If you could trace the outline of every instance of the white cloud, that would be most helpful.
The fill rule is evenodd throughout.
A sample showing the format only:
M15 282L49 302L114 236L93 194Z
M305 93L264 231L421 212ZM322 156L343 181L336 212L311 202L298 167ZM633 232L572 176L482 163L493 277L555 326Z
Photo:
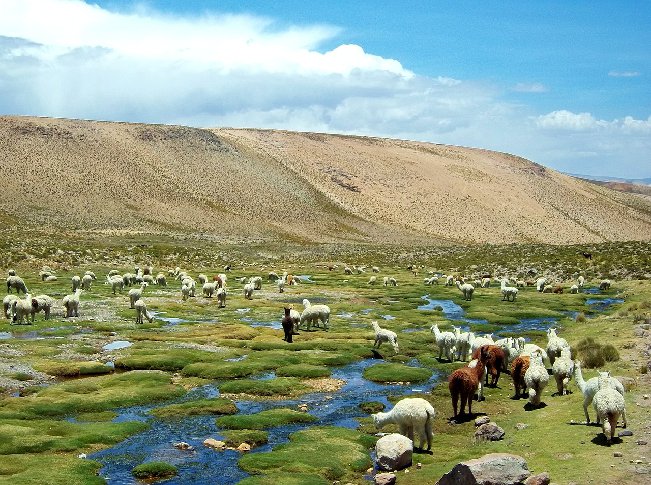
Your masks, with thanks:
M543 93L548 91L547 87L540 83L518 83L511 89L516 92L533 93Z
M611 77L636 77L640 76L640 73L636 71L616 71L612 70L607 74Z
M191 17L175 17L140 8L130 13L116 13L76 0L0 0L0 113L209 126L276 128L395 137L494 149L518 154L560 169L576 168L577 161L615 165L628 176L648 176L649 133L651 121L626 117L608 122L588 114L560 110L538 117L525 106L508 103L498 86L444 76L427 77L411 72L398 61L365 52L361 45L344 44L325 49L336 42L339 28L326 25L280 27L273 19L246 15L207 14ZM518 84L514 89L534 93L548 90L542 83Z

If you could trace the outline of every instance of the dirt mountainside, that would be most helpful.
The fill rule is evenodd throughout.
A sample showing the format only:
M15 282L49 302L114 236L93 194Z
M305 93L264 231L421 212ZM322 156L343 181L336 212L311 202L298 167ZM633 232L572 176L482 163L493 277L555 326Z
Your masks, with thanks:
M293 242L472 243L542 242L560 244L651 239L651 197L618 192L553 171L519 157L491 151L389 139L252 129L199 129L190 127L21 117L0 117L0 220L7 226L36 227L114 234L120 233L189 234L228 242L288 239Z

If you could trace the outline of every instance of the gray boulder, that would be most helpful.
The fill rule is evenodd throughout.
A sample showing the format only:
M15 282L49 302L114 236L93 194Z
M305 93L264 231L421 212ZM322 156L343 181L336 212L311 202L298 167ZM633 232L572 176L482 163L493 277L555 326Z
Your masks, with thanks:
M374 484L377 485L394 485L396 482L396 475L392 473L379 473L375 475L374 480Z
M453 469L442 477L436 484L439 485L523 485L527 479L531 474L527 467L526 461L522 457L515 455L503 453L492 453L477 459L470 460L456 465Z
M376 442L376 459L378 468L382 470L389 471L399 470L411 465L412 461L413 443L410 439L397 433L393 433L382 437Z
M480 441L495 441L502 440L505 434L504 430L493 422L489 422L479 426L474 434L475 440Z

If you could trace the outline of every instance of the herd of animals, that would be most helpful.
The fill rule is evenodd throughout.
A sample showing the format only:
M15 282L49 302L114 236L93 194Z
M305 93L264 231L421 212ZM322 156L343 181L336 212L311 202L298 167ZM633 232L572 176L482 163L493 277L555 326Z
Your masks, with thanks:
M478 336L454 326L452 332L439 330L437 324L430 327L439 350L439 359L469 361L466 365L451 372L448 382L455 420L466 412L472 414L472 399L483 400L483 386L497 386L501 372L509 371L515 388L515 397L528 396L530 407L540 407L542 391L551 379L545 361L549 362L559 395L568 394L568 382L573 377L584 398L583 405L586 421L590 423L588 408L591 402L608 443L612 442L619 417L626 428L626 418L623 384L605 371L587 381L582 378L581 361L572 360L570 345L551 328L547 332L548 343L545 349L519 338L509 337L494 341L491 335ZM180 281L182 301L194 296L197 282L179 267L154 276L152 267L136 268L134 272L122 274L112 269L105 278L114 295L128 286L129 307L136 311L136 324L154 320L142 297L147 285L167 286L168 277ZM408 397L401 400L388 412L374 414L373 418L378 429L388 423L398 424L401 433L413 440L415 432L419 434L421 449L425 443L430 450L433 434L432 427L435 410L426 399ZM4 315L14 324L33 322L36 314L42 311L47 320L56 301L48 295L31 296L23 279L10 269L7 281L8 295L3 299ZM331 309L325 304L312 304L305 298L303 312L285 306L282 322L285 340L290 344L302 324L308 331L313 326L328 330ZM64 296L62 303L66 317L78 317L81 292L90 290L97 277L92 271L86 271L84 276L72 276L72 293ZM471 300L476 287L489 287L492 281L489 275L470 281L450 275L429 275L423 282L427 285L437 284L442 279L448 287L456 285L466 300ZM563 287L547 284L547 279L543 277L529 282L514 280L515 286L509 286L508 279L499 279L503 300L515 301L520 287L535 286L538 291L562 293ZM219 273L210 282L205 274L200 274L197 279L205 297L216 296L220 307L226 306L226 273ZM387 341L396 354L399 350L397 334L373 321L371 325L375 334L374 350ZM254 291L262 288L262 277L240 278L244 298L251 299ZM298 279L289 273L279 275L270 271L268 281L275 281L279 292L284 292L285 286L298 284ZM43 282L56 281L57 277L51 269L46 267L39 274ZM569 291L575 294L583 288L585 280L581 275ZM363 268L345 266L344 274L363 273ZM397 286L396 278L387 276L383 280L384 286ZM610 289L611 282L603 279L599 289ZM367 283L375 284L378 280L374 274ZM373 266L372 273L378 273L380 268ZM416 276L417 270L410 268Z

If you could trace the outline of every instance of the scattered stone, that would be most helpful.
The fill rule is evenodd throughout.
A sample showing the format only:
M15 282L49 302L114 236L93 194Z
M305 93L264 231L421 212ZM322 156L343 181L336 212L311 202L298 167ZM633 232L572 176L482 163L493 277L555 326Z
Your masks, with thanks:
M478 427L484 424L486 424L490 422L490 418L487 416L480 416L475 419L475 426Z
M646 394L644 394L643 396L643 400L644 398L645 400L649 398L650 397Z
M307 404L301 404L298 406L298 410L302 412L306 412L308 411L308 407Z
M372 474L374 470L373 468L370 468L366 470L366 474L369 475L371 475Z
M526 485L550 485L550 478L548 472L544 472L537 475L533 475L526 479L524 483Z
M479 458L466 461L458 464L438 481L436 485L450 485L469 484L486 485L490 484L511 485L521 485L531 474L527 467L525 459L516 455L504 453L491 453Z
M174 447L181 450L191 450L194 448L186 442L177 442L179 443L174 443Z
M216 440L212 438L207 438L209 439L204 440L203 444L208 447L216 449L222 451L227 448L226 447L226 443L222 441Z
M405 468L407 469L404 469L404 473L407 474L410 472L409 468Z
M635 460L635 464L644 464L644 461L642 460L637 459L639 460Z
M374 480L375 485L392 485L396 483L396 475L392 473L379 473L375 475Z
M376 443L376 457L377 465L380 470L391 471L400 470L411 465L412 461L413 447L413 442L408 438L397 433L393 433L380 438Z
M648 443L647 441L643 440L637 440L636 444L639 445L647 445Z
M515 426L515 427L517 430L521 430L525 429L530 425L523 423L517 423Z
M237 448L238 451L243 452L247 452L251 450L251 446L247 443L241 443Z
M632 431L627 429L628 430L623 430L619 432L618 433L618 437L634 436Z
M416 469L421 469L422 467L422 463L418 462L416 467L418 468Z
M623 457L623 453L621 452L614 452L613 455L615 457Z
M505 434L505 431L494 423L492 422L480 425L474 435L476 441L495 441L502 440Z

